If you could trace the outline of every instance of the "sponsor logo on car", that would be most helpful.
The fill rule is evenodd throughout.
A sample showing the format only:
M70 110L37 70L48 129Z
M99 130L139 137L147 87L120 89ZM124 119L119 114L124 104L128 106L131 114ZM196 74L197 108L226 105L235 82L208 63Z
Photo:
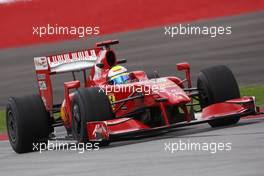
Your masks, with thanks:
M71 53L58 55L46 57L48 58L48 62L51 68L57 67L63 64L72 63L72 62L85 61L95 61L97 60L97 56L96 55L95 50L88 50L84 51L76 52Z
M46 90L47 89L46 82L44 81L40 81L38 82L39 84L39 89L42 90Z
M37 70L47 70L48 68L48 63L46 57L36 57L34 58L35 68Z
M92 133L96 140L97 139L106 139L107 137L107 131L105 125L98 123L100 124L96 124L94 128L93 133Z

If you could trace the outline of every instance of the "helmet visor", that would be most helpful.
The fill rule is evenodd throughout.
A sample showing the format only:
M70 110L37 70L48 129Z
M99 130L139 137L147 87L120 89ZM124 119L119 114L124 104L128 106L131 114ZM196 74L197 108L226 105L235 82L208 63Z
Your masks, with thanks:
M116 76L110 80L110 84L123 84L128 82L129 78L128 74L123 74Z

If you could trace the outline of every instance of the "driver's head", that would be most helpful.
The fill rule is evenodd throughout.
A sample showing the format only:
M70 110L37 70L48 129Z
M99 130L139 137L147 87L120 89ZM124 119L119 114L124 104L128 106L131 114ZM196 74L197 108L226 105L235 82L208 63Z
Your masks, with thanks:
M109 70L107 78L108 78L108 83L112 85L115 84L123 84L128 82L129 78L129 73L128 73L126 68L118 65L117 65L113 67Z

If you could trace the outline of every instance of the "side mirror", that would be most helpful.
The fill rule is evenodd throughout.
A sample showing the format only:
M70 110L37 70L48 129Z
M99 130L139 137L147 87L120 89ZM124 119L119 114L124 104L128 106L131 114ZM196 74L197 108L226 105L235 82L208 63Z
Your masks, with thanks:
M125 59L120 59L122 60L118 60L117 63L118 64L122 64L127 62L127 60Z
M185 62L181 63L176 64L176 67L178 71L185 71L185 77L186 77L184 81L187 81L188 83L188 87L191 88L192 86L191 78L190 73L190 67L189 63Z
M97 63L96 66L100 68L103 68L104 66L104 64L102 63Z
M189 63L185 62L181 63L176 64L176 66L177 70L181 71L186 70L190 70L190 66Z

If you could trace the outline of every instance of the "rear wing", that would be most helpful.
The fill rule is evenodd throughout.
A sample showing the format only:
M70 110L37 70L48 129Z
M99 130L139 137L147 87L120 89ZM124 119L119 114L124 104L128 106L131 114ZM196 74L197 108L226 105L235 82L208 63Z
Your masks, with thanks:
M75 71L92 68L94 66L96 59L97 61L98 47L94 49L87 50L81 51L68 53L50 56L36 57L34 57L35 69L37 71L42 70L46 70L51 74L61 73L66 72Z
M55 74L68 72L79 71L93 68L98 61L104 63L102 59L110 60L111 64L116 64L116 60L114 52L110 50L110 46L120 42L117 40L108 40L102 42L96 43L95 48L74 52L49 56L35 57L34 58L35 69L38 83L39 92L45 105L46 109L52 112L53 108L53 96L52 85L50 77L51 75ZM112 54L107 57L107 51ZM106 52L101 52L103 50ZM108 61L104 61L107 62L109 65Z
M94 66L96 61L97 61L100 50L103 50L100 48L93 48L95 49L90 49L76 52L72 52L63 54L49 56L35 57L34 58L35 69L38 83L39 92L46 107L46 109L51 111L53 108L53 98L52 85L50 77L50 75L61 73L76 71L82 71L80 70L90 69Z

